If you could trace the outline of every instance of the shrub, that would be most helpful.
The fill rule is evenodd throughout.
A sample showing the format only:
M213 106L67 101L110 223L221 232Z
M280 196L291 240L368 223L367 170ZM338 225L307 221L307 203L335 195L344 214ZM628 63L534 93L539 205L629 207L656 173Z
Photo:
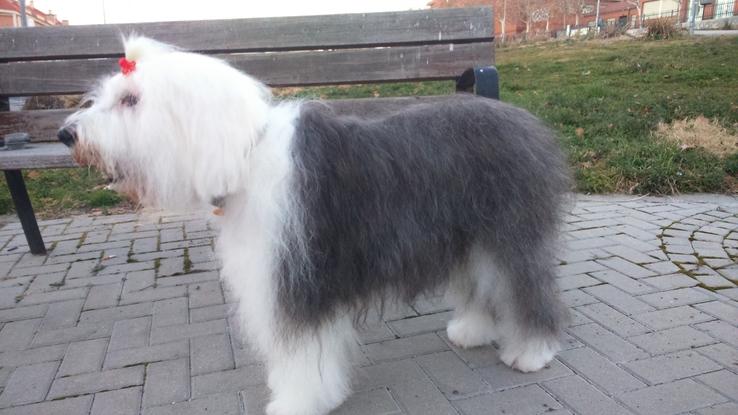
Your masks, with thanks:
M615 38L624 35L628 27L614 24L609 24L602 28L600 32L600 36L604 38Z
M738 177L738 152L728 156L725 160L725 172L733 176Z
M667 17L657 18L648 20L645 25L647 29L647 38L653 40L673 39L677 34L678 30L674 21L673 18Z
M50 96L31 96L24 104L24 110L53 109L75 108L79 103L82 96L76 95L52 95Z

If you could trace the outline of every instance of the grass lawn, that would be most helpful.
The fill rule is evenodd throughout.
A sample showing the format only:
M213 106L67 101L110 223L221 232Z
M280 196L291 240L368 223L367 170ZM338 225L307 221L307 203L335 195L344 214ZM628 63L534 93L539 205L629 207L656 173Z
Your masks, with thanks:
M660 122L666 123L705 116L724 137L735 138L738 133L738 37L723 38L681 39L666 41L613 41L559 42L498 49L497 62L501 78L501 99L523 107L546 120L559 134L562 144L569 155L579 191L596 193L617 192L669 194L681 192L738 192L738 147L731 147L720 155L699 147L659 138L655 133ZM92 170L71 170L26 171L27 184L36 210L43 216L61 215L73 210L112 207L122 202L119 197L101 188L102 178ZM454 91L450 81L396 84L284 89L276 92L284 96L336 98L446 94ZM12 204L3 180L0 191L0 213L11 212ZM720 136L708 133L703 136Z
M732 153L721 158L698 147L684 149L677 143L655 137L654 133L659 123L704 116L713 119L735 137L738 132L738 37L720 38L681 39L666 41L633 41L627 40L552 42L536 45L498 49L496 59L501 81L501 99L525 108L547 121L559 134L562 144L568 153L577 181L577 191L597 193L617 192L667 194L693 192L738 192L738 147L733 147ZM445 81L414 84L313 88L300 91L295 95L334 98L452 93L453 85Z
M734 137L738 132L738 37L712 39L657 41L632 41L581 43L559 43L552 45L504 50L497 55L502 82L502 99L524 107L546 120L559 132L575 172L579 191L597 193L619 191L639 193L715 192L735 192L738 188L738 148L733 145L731 153L721 158L698 147L683 150L679 144L654 137L654 131L659 123L703 116L715 120Z

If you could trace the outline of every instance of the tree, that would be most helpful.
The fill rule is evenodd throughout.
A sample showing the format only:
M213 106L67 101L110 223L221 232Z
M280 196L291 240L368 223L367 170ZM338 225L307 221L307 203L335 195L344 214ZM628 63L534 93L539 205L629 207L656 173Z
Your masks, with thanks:
M533 23L541 22L545 21L546 25L545 28L545 32L548 33L550 28L550 21L552 13L551 11L552 7L549 5L553 2L549 1L538 1L534 9L531 14L531 19Z
M641 0L626 0L626 4L630 5L631 6L635 6L635 7L637 11L637 27L641 28L641 12L642 14L641 5Z
M573 11L575 12L575 27L580 26L580 20L586 6L589 6L592 0L570 0L573 7Z
M530 33L531 27L534 20L534 14L538 8L539 4L540 4L539 0L520 0L517 2L519 19L525 23L526 28L525 33Z
M487 5L488 6L493 5L494 1L492 0L431 0L426 4L431 8L455 8L464 7L483 6Z
M508 10L514 7L514 2L518 0L432 0L427 4L431 8L449 8L462 7L485 6L492 6L493 8L495 17L500 24L501 30L501 40L504 41L506 34L506 27L509 22L508 19Z
M565 29L568 22L568 16L574 12L575 8L574 4L575 0L555 0L554 4L555 8L562 16L562 22Z
M506 27L507 17L508 3L512 2L512 0L498 0L495 8L498 22L500 22L502 42L504 42L506 37Z

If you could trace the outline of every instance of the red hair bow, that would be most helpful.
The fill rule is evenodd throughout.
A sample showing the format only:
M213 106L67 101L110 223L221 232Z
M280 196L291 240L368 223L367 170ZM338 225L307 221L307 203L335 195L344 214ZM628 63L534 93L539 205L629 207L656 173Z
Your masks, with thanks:
M135 70L136 66L136 61L130 61L128 60L124 57L123 57L119 59L119 65L123 74L124 75L128 75Z

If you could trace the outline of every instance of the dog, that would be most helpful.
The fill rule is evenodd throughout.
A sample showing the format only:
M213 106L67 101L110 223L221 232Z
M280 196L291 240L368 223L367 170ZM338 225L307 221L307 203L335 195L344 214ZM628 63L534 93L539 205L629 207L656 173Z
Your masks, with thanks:
M528 112L498 101L465 94L361 117L339 113L329 101L275 101L266 85L212 57L191 53L140 36L125 40L125 57L120 59L121 71L103 79L58 131L58 138L69 147L77 163L96 166L111 179L117 190L137 198L141 205L169 209L217 208L221 228L216 249L222 263L222 278L238 300L238 313L246 337L265 360L271 397L265 411L271 415L321 415L339 406L350 394L352 353L357 349L356 332L369 311L389 301L412 301L422 294L444 290L455 311L446 331L453 344L467 348L498 343L502 362L523 372L539 371L559 351L559 336L567 311L559 298L554 275L554 249L571 179L566 162L552 132Z

